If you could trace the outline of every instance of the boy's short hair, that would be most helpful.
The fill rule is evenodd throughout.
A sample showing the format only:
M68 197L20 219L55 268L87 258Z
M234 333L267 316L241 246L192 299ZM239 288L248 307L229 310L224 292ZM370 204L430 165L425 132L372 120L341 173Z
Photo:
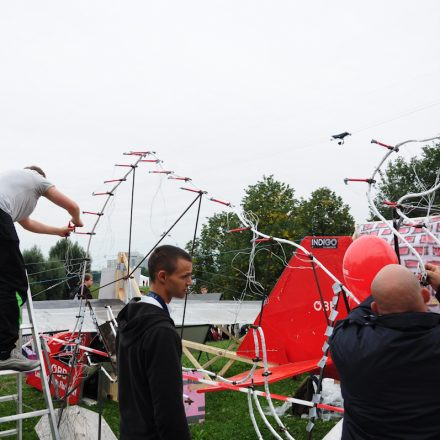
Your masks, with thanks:
M161 270L165 270L169 274L173 273L176 269L177 265L177 260L180 258L190 262L192 262L191 256L184 250L178 247L170 245L164 245L159 247L158 247L153 251L148 260L148 268L149 276L150 280L154 282L157 273Z

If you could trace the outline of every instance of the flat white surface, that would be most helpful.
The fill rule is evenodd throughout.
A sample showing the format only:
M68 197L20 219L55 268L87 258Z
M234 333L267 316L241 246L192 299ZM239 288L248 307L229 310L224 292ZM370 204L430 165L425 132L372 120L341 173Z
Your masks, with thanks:
M334 427L323 439L324 440L340 440L342 435L342 431L343 419L341 419Z
M188 301L186 310L185 325L220 324L226 325L235 323L244 324L253 324L260 310L261 303L257 301L238 302L230 301ZM79 310L79 301L73 300L69 301L50 301L34 302L34 307L38 332L52 332L64 330L70 330L74 328ZM125 304L117 300L91 300L99 325L107 320L106 304L111 305L115 318ZM183 316L184 300L173 300L170 304L171 316L177 326L181 325ZM83 331L95 331L95 327L89 313L86 309ZM28 323L27 309L23 308L23 323Z

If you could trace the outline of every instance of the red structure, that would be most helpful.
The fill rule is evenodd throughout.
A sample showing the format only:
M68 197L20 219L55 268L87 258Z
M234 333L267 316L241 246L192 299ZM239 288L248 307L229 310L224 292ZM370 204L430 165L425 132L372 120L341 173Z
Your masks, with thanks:
M274 382L306 372L318 370L317 364L324 354L322 348L326 339L327 317L331 312L334 293L332 288L334 281L315 264L315 271L310 257L299 249L290 260L271 293L263 309L261 323L265 337L268 361L278 365L270 368L269 382ZM342 262L347 248L352 242L352 238L345 236L326 236L308 237L302 240L301 245L311 253L343 283ZM245 357L253 358L255 354L252 332L249 331L236 353ZM346 317L346 310L341 297L338 309L338 320ZM257 369L254 378L254 385L263 384L262 369ZM335 372L330 358L326 369L327 375L334 376ZM205 388L202 392L218 391L226 388L220 387ZM246 372L228 379L239 380L247 375ZM260 324L260 314L255 321L255 325ZM251 385L246 382L240 386Z

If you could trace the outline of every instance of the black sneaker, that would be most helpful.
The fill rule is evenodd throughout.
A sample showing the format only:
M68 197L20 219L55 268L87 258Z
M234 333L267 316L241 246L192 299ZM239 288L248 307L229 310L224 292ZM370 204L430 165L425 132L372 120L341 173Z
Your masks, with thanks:
M5 360L0 360L0 370L30 371L39 368L40 364L39 360L31 360L27 358L21 353L21 349L15 348L11 352L10 357Z

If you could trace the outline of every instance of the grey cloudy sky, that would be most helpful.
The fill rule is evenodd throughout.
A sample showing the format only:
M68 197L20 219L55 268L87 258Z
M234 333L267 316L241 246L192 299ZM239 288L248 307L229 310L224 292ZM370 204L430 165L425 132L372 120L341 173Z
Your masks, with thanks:
M440 97L438 82L440 70L439 5L438 1L308 1L92 1L28 1L0 3L0 124L1 170L39 163L46 171L50 180L87 210L97 210L103 200L91 197L91 192L105 189L103 179L120 176L122 169L114 169L113 164L128 161L121 154L131 149L154 149L166 167L191 178L214 196L238 204L246 187L269 173L293 186L299 196L306 196L317 187L326 185L343 197L360 223L369 214L363 186L344 186L343 177L367 177L384 152L369 144L371 137L394 143L407 138L431 137L439 133ZM147 164L138 170L133 248L144 253L193 197L179 190L179 184L147 173L153 167ZM91 246L97 267L109 256L127 247L130 190L127 184L115 198ZM33 217L52 224L67 224L67 216L42 199ZM57 239L24 232L18 227L23 249L37 243L46 252ZM182 245L191 237L195 212L176 231L168 241ZM342 148L329 141L330 135L347 130L354 134ZM204 218L222 208L206 202L201 209ZM85 237L75 237L84 246ZM93 219L85 218L88 229Z

